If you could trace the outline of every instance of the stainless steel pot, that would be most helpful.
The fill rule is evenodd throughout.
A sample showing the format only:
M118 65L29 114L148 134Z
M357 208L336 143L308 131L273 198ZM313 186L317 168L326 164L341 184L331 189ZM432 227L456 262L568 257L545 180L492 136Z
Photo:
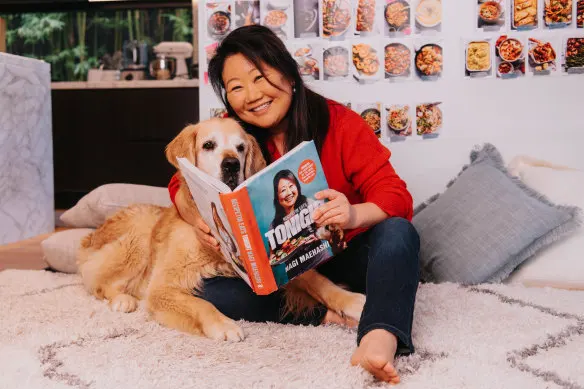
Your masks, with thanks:
M174 78L176 73L176 62L175 58L167 57L164 55L159 55L156 59L150 62L149 71L152 77L158 80L166 80Z

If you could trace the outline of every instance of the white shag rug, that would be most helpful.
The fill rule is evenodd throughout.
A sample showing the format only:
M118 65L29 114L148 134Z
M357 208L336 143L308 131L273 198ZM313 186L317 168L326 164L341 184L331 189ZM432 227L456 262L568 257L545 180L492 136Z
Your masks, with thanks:
M355 347L355 331L334 326L310 327L241 323L248 337L242 343L224 343L191 336L162 327L149 319L143 307L131 314L111 312L105 303L94 299L85 293L78 276L39 271L0 271L0 388L49 389L53 388L156 389L207 388L311 388L324 389L385 387L359 368L349 366L349 359ZM413 334L417 352L396 362L403 379L398 387L432 389L479 388L584 389L584 292L488 285L470 288L449 284L421 285L418 293Z

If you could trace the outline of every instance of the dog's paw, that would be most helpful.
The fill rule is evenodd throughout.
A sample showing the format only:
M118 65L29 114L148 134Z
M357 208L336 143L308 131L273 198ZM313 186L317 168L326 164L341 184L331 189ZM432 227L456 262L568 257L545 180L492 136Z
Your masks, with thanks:
M113 311L121 312L125 312L127 313L132 312L136 310L138 305L138 300L132 296L125 294L120 294L111 299L110 306Z
M347 317L354 320L359 321L363 310L366 298L365 295L358 293L346 292L351 294L345 300L345 305L340 308L340 313L342 317Z
M206 325L203 329L205 336L214 340L221 340L234 342L238 342L244 340L245 336L243 331L234 321L230 319L225 317L220 321L215 321Z

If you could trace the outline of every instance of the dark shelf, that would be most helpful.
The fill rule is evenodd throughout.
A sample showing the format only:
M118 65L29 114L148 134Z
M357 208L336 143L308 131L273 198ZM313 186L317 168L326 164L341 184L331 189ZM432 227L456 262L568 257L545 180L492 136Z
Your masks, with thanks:
M166 160L164 151L166 146L186 125L198 122L199 102L197 87L187 88L52 90L55 207L59 209L69 209L84 195L101 185L109 183L130 183L165 187L176 169Z

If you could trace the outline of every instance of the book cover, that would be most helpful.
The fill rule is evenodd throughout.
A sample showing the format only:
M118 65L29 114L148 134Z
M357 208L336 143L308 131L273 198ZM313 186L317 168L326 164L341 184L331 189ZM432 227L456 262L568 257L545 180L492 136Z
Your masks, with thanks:
M312 218L313 211L325 201L314 199L317 192L328 189L328 185L313 141L301 143L283 157L263 170L245 183L257 225L276 283L280 287L295 277L327 260L345 247L341 230L326 226L318 228Z
M245 181L232 191L228 186L197 168L184 158L179 158L178 163L201 216L211 229L214 237L219 241L224 258L231 263L237 274L251 286L255 293L263 295L273 292L300 274L321 264L346 247L342 229L332 226L317 227L312 218L313 211L326 201L314 198L317 192L329 189L314 142L303 142L275 162Z

